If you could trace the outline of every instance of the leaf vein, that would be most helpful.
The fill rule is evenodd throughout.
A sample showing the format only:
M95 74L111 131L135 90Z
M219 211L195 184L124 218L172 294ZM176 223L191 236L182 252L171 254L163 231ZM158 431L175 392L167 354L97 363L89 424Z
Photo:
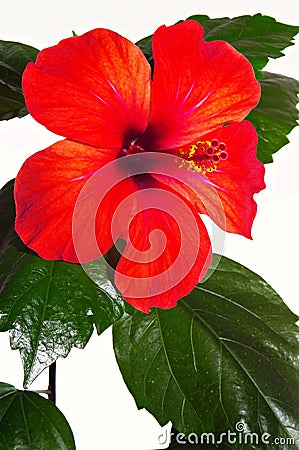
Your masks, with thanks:
M184 393L178 381L175 376L171 366L167 351L165 344L161 325L158 312L156 309L155 311L160 332L162 346L163 348L167 364L172 377L179 390L181 393L182 397L188 401L188 403L196 415L201 424L202 428L204 428L203 425L202 421L194 407L190 402L187 397Z

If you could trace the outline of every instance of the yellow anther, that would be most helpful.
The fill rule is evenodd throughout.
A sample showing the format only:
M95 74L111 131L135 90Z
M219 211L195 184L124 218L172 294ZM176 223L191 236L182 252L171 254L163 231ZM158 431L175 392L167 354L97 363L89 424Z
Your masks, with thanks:
M210 173L216 170L218 165L220 161L227 159L228 155L226 149L226 144L222 142L219 142L216 138L211 141L198 141L194 143L187 148L181 149L179 150L178 155L186 161L180 164L179 167L195 171L203 174Z

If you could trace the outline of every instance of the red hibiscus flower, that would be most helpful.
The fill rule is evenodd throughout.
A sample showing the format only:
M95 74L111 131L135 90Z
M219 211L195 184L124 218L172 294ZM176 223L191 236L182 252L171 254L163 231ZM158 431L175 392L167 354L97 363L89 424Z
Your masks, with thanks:
M125 239L127 244L116 267L115 282L124 299L140 310L148 312L151 307L169 308L175 306L177 300L187 295L205 274L211 260L211 245L206 229L198 213L208 213L217 224L228 231L249 237L256 210L253 194L264 188L264 167L256 158L257 135L252 125L243 120L260 99L260 88L249 62L230 45L223 41L204 42L202 28L196 21L188 21L169 27L161 26L153 35L154 76L152 80L150 66L139 48L111 30L97 29L78 37L66 39L55 46L41 51L35 64L30 63L24 72L23 87L27 107L32 116L51 131L67 138L29 157L19 172L15 183L16 215L16 230L25 243L45 259L60 259L71 262L88 262L99 256L88 243L88 234L83 226L91 211L84 207L80 210L82 238L86 245L85 257L79 259L73 229L73 215L83 188L99 171L112 164L112 172L116 174L118 162L131 161L130 155L154 154L158 166L164 152L176 159L177 169L186 175L192 187L168 173L131 173L129 163L115 184L105 193L95 214L94 225L95 241L101 254L105 254L119 237ZM225 213L225 226L214 202L204 191L203 186L209 186L216 192ZM121 204L126 204L124 221L117 211ZM106 177L96 179L99 186L108 182ZM192 253L191 269L185 270ZM192 219L187 219L187 210ZM154 234L159 229L163 234ZM152 203L159 198L158 205Z

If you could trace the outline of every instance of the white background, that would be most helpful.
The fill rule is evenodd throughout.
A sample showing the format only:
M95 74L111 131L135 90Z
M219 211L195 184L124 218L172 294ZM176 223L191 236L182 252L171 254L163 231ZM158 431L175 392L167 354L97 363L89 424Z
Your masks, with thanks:
M85 0L79 3L72 0L54 0L47 2L36 0L8 0L1 5L0 28L0 39L22 42L41 49L55 44L60 40L71 35L73 29L78 35L97 27L106 27L118 32L134 42L150 34L161 24L170 25L193 14L207 14L211 17L235 16L260 12L274 17L281 22L299 25L298 2L287 0L242 1L190 0L179 1L163 0L140 1L134 0L115 0L103 1ZM78 450L114 449L131 450L146 450L158 448L158 437L162 430L154 418L145 411L138 411L121 377L113 354L111 334L110 329L98 338L95 334L84 351L73 349L67 359L58 361L57 374L58 379L57 404L66 416L74 432ZM267 189L257 196L259 208L253 229L253 242L238 236L227 236L224 254L247 266L265 278L278 292L293 311L299 313L298 290L299 219L298 215L299 193L299 133L297 128L289 136L291 142L273 158L275 162L267 167L266 177ZM0 123L0 185L14 177L25 158L60 139L27 117ZM18 352L10 350L8 333L0 333L1 347L0 380L22 387L22 368ZM297 46L286 49L284 58L269 63L267 70L298 78L299 44L297 39ZM44 389L47 385L47 375L45 371L33 385L31 389Z

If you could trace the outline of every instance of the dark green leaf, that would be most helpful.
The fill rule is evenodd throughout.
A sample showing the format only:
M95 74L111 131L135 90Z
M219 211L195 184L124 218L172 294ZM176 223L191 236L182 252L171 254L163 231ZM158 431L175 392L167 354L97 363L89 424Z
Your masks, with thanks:
M154 63L152 51L152 35L150 35L136 42L136 44L141 50L145 56L151 66L152 70L154 67Z
M40 258L24 246L19 239L13 229L14 221L13 180L0 191L0 209L6 212L1 216L0 225L0 331L10 330L11 345L14 350L19 348L24 366L24 385L28 386L42 370L46 368L59 357L66 357L72 347L84 348L90 337L95 323L98 333L103 331L123 314L123 302L119 296L115 296L112 285L105 277L105 267L102 260L92 264L95 273L92 280L79 264L72 264L59 261L47 261Z
M273 161L272 155L290 141L286 136L297 124L298 115L298 111L296 107L298 101L297 97L299 90L299 82L292 78L267 72L263 72L264 78L260 81L262 90L261 93L261 99L258 105L249 115L247 119L251 121L255 127L258 133L259 139L257 156L261 162L268 163Z
M15 42L5 41L0 41L0 77L1 83L9 87L13 90L18 92L22 95L22 89L21 82L22 74L28 62L35 60L39 52L40 51L30 46Z
M15 237L15 232L11 226L13 223L15 215L15 210L13 202L13 192L14 180L10 180L0 191L0 212L1 210L0 219L0 256ZM13 208L10 207L13 203Z
M15 117L21 118L28 114L27 108L25 106L23 94L13 90L7 86L0 84L0 120L7 120L11 119Z
M16 42L0 41L0 120L7 120L16 117L22 117L28 113L27 108L26 110L21 84L23 72L28 62L35 61L39 50L29 46Z
M1 274L0 279L0 331L10 330L10 336L11 348L20 350L24 366L24 386L27 387L38 375L42 371L59 357L66 357L73 346L83 348L89 340L93 330L93 314L90 306L92 297L97 297L97 287L86 275L80 266L57 261L45 261L34 255L22 252L11 246L2 257L0 263Z
M223 40L228 42L232 45L250 61L254 68L257 78L261 78L260 70L266 65L270 57L275 58L283 56L282 50L293 44L292 39L299 31L299 27L283 24L270 17L257 14L253 16L248 15L232 18L223 17L225 18L211 19L205 15L194 15L185 20L196 20L202 25L205 31L205 41ZM137 44L143 52L151 65L153 65L152 48L152 36L149 36L137 42Z
M101 258L96 261L83 265L83 268L96 285L98 289L98 296L95 301L92 302L92 307L95 324L98 334L100 334L116 321L120 319L124 313L125 309L125 304L120 294L111 282L107 274L107 265L104 258Z
M173 309L164 311L155 308L147 315L137 311L131 316L127 315L114 325L114 348L123 377L139 408L146 408L163 425L170 420L178 431L188 434L193 431L198 434L210 432L217 434L228 431L236 432L235 425L241 421L246 425L246 431L259 434L268 433L273 437L299 438L299 424L298 329L294 324L297 318L285 305L276 292L260 277L239 264L223 257L212 276L198 286ZM295 445L280 445L280 450L296 449ZM259 448L277 450L277 445L263 446ZM231 448L238 449L240 445L236 444Z
M14 449L27 450L75 450L75 444L72 432L64 416L51 401L45 399L33 392L27 391L19 391L14 387L5 383L0 383L0 446L1 450L10 450Z

